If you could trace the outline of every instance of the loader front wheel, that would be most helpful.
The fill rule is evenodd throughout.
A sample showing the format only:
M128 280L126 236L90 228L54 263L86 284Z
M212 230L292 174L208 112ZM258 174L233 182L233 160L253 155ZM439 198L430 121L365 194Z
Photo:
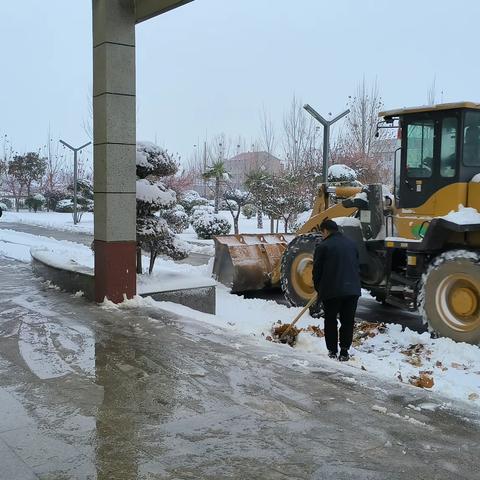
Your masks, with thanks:
M315 293L312 279L313 255L316 243L321 238L319 234L314 233L310 234L300 235L290 242L282 257L281 268L281 285L284 295L291 305L296 306L305 306Z
M421 304L423 312L424 321L428 322L429 328L442 336L451 338L456 341L476 344L480 344L480 255L469 251L459 250L444 253L435 260L424 278L421 295Z

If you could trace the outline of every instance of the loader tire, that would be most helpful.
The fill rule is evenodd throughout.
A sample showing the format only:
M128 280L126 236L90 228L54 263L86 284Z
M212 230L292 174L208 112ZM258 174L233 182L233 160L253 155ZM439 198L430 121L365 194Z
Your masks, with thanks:
M315 293L312 278L313 255L316 244L322 237L317 233L309 233L311 234L300 235L290 242L282 257L281 268L281 287L285 297L291 305L299 307L305 306Z
M420 308L424 321L428 323L429 329L444 337L448 337L458 342L465 342L473 344L480 344L480 254L465 250L453 250L442 254L433 261L423 279L420 295Z

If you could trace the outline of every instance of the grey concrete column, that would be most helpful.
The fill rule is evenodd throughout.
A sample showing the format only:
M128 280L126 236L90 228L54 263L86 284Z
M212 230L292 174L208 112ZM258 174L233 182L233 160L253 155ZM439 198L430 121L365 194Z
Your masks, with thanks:
M121 302L124 296L130 297L136 293L135 258L136 222L135 167L136 117L135 84L135 0L93 0L93 54L94 176L95 208L94 230L95 238L95 268L96 298L99 302L106 297L115 302Z

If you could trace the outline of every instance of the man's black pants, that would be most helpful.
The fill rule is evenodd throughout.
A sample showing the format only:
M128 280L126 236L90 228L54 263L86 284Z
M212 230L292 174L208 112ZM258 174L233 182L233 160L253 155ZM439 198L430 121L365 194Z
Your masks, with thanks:
M329 351L337 353L338 349L338 334L337 317L340 316L340 349L348 351L351 346L353 338L354 321L359 296L344 296L323 300L325 325L324 326L325 339L327 348Z

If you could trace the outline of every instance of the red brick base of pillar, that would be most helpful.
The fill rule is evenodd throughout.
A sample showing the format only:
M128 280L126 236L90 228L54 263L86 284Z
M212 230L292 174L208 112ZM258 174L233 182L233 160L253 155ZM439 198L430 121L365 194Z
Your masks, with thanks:
M94 244L95 254L95 300L98 302L103 302L105 298L115 303L121 303L125 298L132 298L136 293L136 241L122 242L107 242L99 240L95 240Z

